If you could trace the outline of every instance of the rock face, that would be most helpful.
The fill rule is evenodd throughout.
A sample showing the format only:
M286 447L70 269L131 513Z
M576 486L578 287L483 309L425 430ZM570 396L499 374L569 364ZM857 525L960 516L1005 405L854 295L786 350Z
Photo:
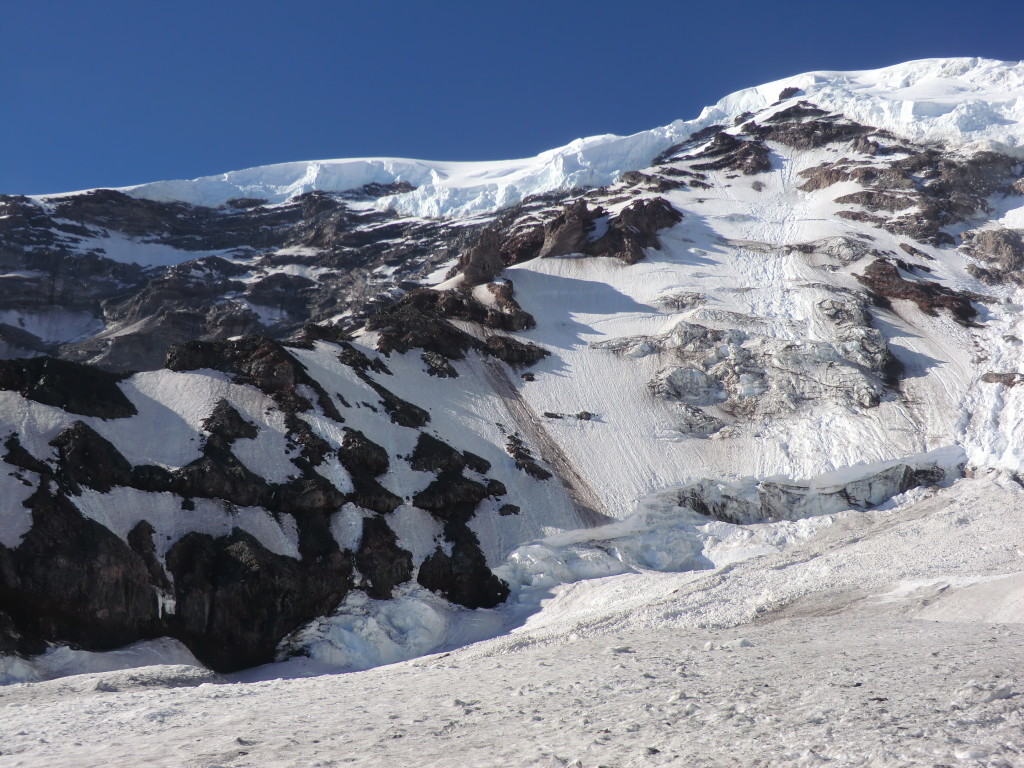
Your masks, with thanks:
M48 357L32 359L0 360L0 390L12 390L31 400L47 405L55 406L74 414L112 419L129 417L137 413L136 409L116 384L125 376L113 374L88 366L76 364Z
M887 299L895 298L912 300L924 312L932 314L941 309L949 311L958 322L967 325L977 314L977 310L973 307L970 297L951 290L935 282L924 280L909 280L901 276L896 266L888 261L877 260L867 267L863 276L857 278L876 294Z
M1021 267L1024 267L1024 231L1012 229L988 229L977 231L968 231L961 234L964 241L961 249L978 259L982 266L972 264L967 267L971 273L986 283L995 284L1008 282L1020 284L1024 278Z
M0 598L4 647L8 652L37 653L48 643L66 642L97 651L164 634L182 640L202 662L222 672L273 661L279 641L306 622L329 613L354 589L380 601L389 599L397 587L415 581L468 608L491 607L505 598L509 588L491 573L479 542L467 525L483 501L506 494L505 484L487 476L491 462L420 431L413 455L396 459L363 432L344 425L347 413L366 407L397 430L417 430L430 422L428 411L393 394L380 380L393 376L385 363L344 341L326 343L340 370L349 372L345 392L330 393L296 356L304 347L289 348L262 336L222 342L195 341L171 348L163 377L208 376L221 383L216 389L234 394L213 400L191 439L199 456L178 466L134 463L120 447L97 430L103 424L125 424L125 430L102 426L129 450L135 450L133 418L144 418L122 391L122 377L88 366L45 358L3 362L6 384L20 397L66 414L66 425L47 443L51 453L33 454L14 431L6 436L4 458L17 482L32 489L23 504L32 522L15 546L0 545ZM386 518L407 501L380 482L397 464L407 472L434 477L411 501L439 521L442 555L425 553L416 562ZM291 465L291 471L274 479L252 469L254 446L275 438L285 442L274 461ZM335 531L344 507L364 514L354 540L341 545ZM125 513L139 520L127 528L117 521ZM106 513L132 499L128 510ZM152 514L141 499L154 499ZM168 518L158 509L180 510ZM267 538L268 527L282 536Z

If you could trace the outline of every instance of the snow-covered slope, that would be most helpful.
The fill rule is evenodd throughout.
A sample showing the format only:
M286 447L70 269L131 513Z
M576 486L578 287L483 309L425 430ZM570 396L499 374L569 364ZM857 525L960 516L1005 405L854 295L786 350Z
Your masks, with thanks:
M259 167L186 181L155 182L125 189L132 195L153 200L174 200L215 207L233 198L263 198L275 203L312 190L339 192L370 184L411 183L417 190L384 198L376 204L412 216L465 216L516 204L529 195L582 186L602 186L616 180L621 173L645 167L655 155L713 123L730 121L742 112L757 112L775 103L785 88L800 88L801 97L855 120L919 141L990 142L1014 151L1024 146L1020 125L1024 120L1024 64L973 58L919 60L877 70L850 72L811 72L739 91L706 108L700 117L625 137L607 135L585 138L532 158L500 162L436 162L390 158L343 159L288 163Z
M18 269L0 280L33 288L4 310L3 342L36 358L0 361L0 431L8 470L0 475L0 568L10 600L0 603L3 674L14 681L118 665L59 649L67 641L94 650L170 635L153 646L137 645L124 658L198 659L225 672L263 663L237 680L367 669L487 640L455 653L480 691L501 695L501 658L518 670L551 654L604 648L586 685L620 687L627 701L674 723L692 715L708 745L717 725L759 706L781 708L748 692L733 661L759 645L808 667L801 683L829 672L828 659L790 651L800 633L829 632L845 643L866 641L860 624L919 638L918 620L961 622L941 635L959 649L970 630L1020 622L1019 482L1024 473L1024 367L1020 359L1024 277L1024 65L973 59L925 60L869 72L812 72L730 95L695 119L629 137L593 137L527 160L489 163L353 160L284 164L196 180L5 202ZM758 733L799 733L777 749L807 764L827 759L871 764L856 740L869 740L876 764L989 755L1009 766L1020 754L1003 724L1020 722L1018 677L1000 670L945 694L939 676L921 672L918 689L906 680L876 698L901 702L900 724L877 736L878 718L855 718L850 697L820 687L787 718L739 718ZM635 649L656 681L671 633L685 630L723 653L721 697L708 686L676 696L666 681L624 687L619 670ZM593 733L566 752L542 743L522 764L667 763L694 754L678 742L657 746L651 719L612 749ZM914 692L963 709L983 705L959 747L941 715L913 703ZM71 268L83 273L88 301L63 300L58 277ZM276 694L365 684L322 681L236 689ZM385 763L430 748L407 728L408 741L379 753ZM48 752L18 740L26 760L82 760L80 751ZM976 662L1007 665L1012 629ZM253 761L320 759L316 746L286 759L271 745ZM199 689L164 697L177 712L206 695ZM877 647L919 666L922 659L893 639ZM493 740L493 723L481 714L469 738ZM606 717L594 702L579 704L573 718ZM920 744L893 746L916 719ZM365 708L369 720L396 704L383 697ZM353 680L403 679L407 666ZM168 671L168 684L209 679ZM81 718L74 682L67 714ZM880 685L889 668L874 664L870 677ZM643 701L648 685L667 703ZM555 716L532 703L524 715Z

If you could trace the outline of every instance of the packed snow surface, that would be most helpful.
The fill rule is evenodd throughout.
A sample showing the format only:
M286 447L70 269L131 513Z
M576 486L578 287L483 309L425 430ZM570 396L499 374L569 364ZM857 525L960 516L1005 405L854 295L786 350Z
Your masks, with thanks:
M1019 517L1024 491L1010 479L991 473L940 490L918 491L877 512L841 512L799 523L766 524L731 542L726 531L708 553L745 545L747 557L694 572L672 573L642 570L546 588L542 609L509 634L449 652L350 674L228 683L169 654L164 666L90 674L0 688L0 764L7 766L235 766L450 765L497 766L701 765L1024 766L1024 667L1021 662L1024 530Z
M218 206L233 198L262 198L275 203L309 191L341 192L374 183L408 182L418 189L382 198L377 204L405 215L436 217L488 212L517 203L528 195L581 186L600 186L613 182L621 173L645 167L660 152L710 124L728 122L743 112L760 110L776 102L783 88L801 89L790 101L804 99L827 109L843 111L849 118L917 140L962 143L991 142L1007 149L1024 150L1024 64L975 58L923 59L876 70L843 72L823 71L806 73L734 93L704 110L699 117L627 136L604 135L580 139L532 158L493 162L440 162L394 158L337 159L276 164L188 180L161 181L124 189L141 198Z

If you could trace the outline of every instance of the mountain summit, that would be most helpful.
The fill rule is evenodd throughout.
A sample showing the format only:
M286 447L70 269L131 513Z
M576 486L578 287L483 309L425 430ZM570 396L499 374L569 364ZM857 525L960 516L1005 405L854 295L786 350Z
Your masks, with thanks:
M826 523L981 486L1008 499L1024 467L1020 361L1024 244L1024 65L976 59L928 59L872 71L809 73L731 94L693 119L626 137L594 136L525 160L467 164L371 158L280 164L197 179L53 195L0 197L0 440L0 673L17 680L46 675L55 650L86 654L159 638L221 673L284 660L307 669L361 669L497 635L522 622L561 583L636 572L718 573L786 548ZM710 621L733 626L784 608L801 595L784 592ZM977 574L1002 575L1007 564L977 552ZM924 559L906 565L907 579L931 574Z

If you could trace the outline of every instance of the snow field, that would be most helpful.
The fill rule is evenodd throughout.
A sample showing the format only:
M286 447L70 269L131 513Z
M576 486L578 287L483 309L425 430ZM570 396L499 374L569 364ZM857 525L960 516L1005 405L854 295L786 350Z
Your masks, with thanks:
M544 609L507 635L446 653L350 674L223 685L173 666L96 674L0 689L2 766L95 766L113 764L232 766L450 765L453 754L474 766L822 765L895 766L899 765L1014 766L1024 764L1020 612L1000 614L1019 591L1024 562L1024 529L1019 524L1020 488L994 475L960 482L939 492L918 491L891 509L786 523L788 533L756 525L748 535L782 546L751 559L692 573L638 572L549 589Z

